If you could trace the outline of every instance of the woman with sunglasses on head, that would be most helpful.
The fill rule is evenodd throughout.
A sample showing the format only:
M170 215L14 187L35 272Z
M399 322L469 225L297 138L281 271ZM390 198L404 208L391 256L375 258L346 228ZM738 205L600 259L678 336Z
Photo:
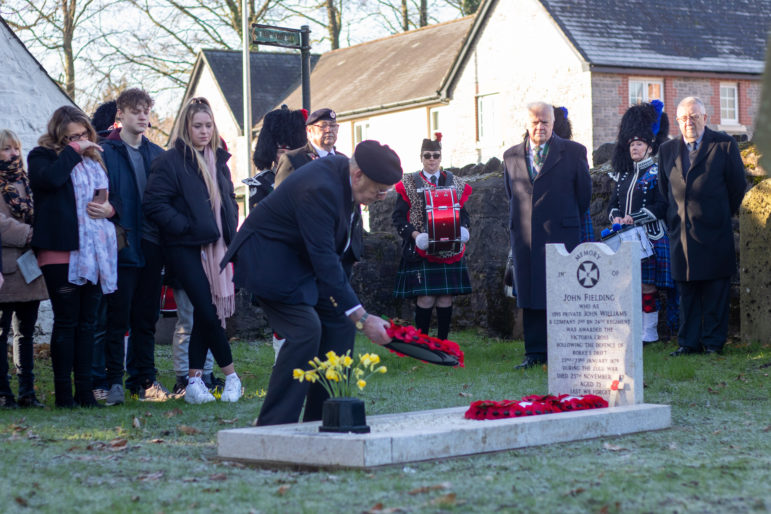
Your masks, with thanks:
M227 163L230 155L222 146L209 102L204 98L193 98L182 110L172 138L173 146L154 160L143 200L144 213L160 227L162 244L165 248L168 266L181 284L193 306L193 325L188 348L189 359L188 384L185 391L185 400L193 405L215 400L202 380L202 373L208 349L226 376L221 401L236 402L242 395L241 381L235 371L231 350L225 331L225 319L234 313L235 295L230 264L220 273L220 264L226 249L236 232L238 212L231 175Z
M471 287L469 275L464 256L465 246L469 239L470 217L463 206L471 193L471 186L451 173L441 169L441 134L437 132L435 140L423 139L421 154L422 170L405 176L395 187L397 194L392 219L395 228L402 239L402 255L394 295L399 298L416 298L415 326L424 334L428 334L433 310L436 306L438 328L437 335L438 339L447 339L451 323L453 296L471 293ZM460 252L445 251L429 254L429 237L426 222L426 206L423 189L455 188L460 208Z
M0 130L0 237L2 241L3 283L0 293L0 309L2 316L0 323L0 397L0 407L15 408L17 404L12 393L8 379L7 341L13 325L13 357L19 385L18 396L18 407L43 407L36 397L34 388L33 359L33 337L40 301L48 298L45 283L41 275L27 283L16 261L31 249L30 243L33 235L32 222L34 215L33 200L28 177L23 165L21 143L16 134L9 130Z
M39 144L28 156L29 177L34 200L35 213L31 245L36 250L38 263L44 276L54 315L54 322L51 340L51 354L54 377L55 403L57 407L92 407L97 405L92 392L91 367L94 332L100 295L115 292L117 285L117 243L115 227L108 218L115 218L115 210L109 201L107 173L96 142L98 137L87 116L74 106L63 106L55 111ZM72 395L71 374L74 370L75 396Z

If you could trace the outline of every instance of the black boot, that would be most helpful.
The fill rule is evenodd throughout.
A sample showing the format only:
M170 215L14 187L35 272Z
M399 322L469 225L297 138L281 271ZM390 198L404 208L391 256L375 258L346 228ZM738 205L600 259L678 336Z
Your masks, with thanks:
M428 309L422 308L416 305L415 320L415 326L418 330L424 334L428 334L429 329L431 320L432 312L432 308Z
M98 403L95 398L93 393L91 380L80 382L76 380L75 387L75 396L74 403L84 408L103 408L104 406Z
M452 314L452 304L448 307L437 307L438 333L437 335L438 339L445 340L448 338L449 333Z
M72 408L75 406L72 392L72 385L70 379L59 379L61 380L54 379L55 405L56 407L65 408Z

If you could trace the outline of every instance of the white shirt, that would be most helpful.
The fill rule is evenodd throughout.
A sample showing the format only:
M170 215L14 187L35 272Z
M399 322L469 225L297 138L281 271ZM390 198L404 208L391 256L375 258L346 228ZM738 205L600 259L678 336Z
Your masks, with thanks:
M317 153L320 158L326 157L328 155L335 155L334 148L330 151L327 151L318 147L312 143L311 142L312 147L316 150Z
M441 173L440 171L435 172L437 173L431 174L425 170L423 170L422 173L425 178L430 182L432 177L436 177L436 183L438 184Z

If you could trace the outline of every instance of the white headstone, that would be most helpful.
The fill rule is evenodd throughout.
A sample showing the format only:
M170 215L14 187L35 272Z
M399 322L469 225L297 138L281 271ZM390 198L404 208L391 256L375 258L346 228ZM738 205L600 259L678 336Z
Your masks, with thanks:
M546 244L548 367L549 392L556 395L561 394L581 395L592 394L603 397L613 406L638 404L643 402L641 265L639 244L624 242L615 253L604 243L583 243L568 254L563 244Z

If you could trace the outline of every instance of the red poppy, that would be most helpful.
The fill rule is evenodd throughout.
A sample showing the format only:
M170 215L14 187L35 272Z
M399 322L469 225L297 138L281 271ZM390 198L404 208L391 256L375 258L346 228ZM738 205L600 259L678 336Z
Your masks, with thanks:
M416 328L412 326L398 324L390 320L391 325L386 330L389 337L396 340L426 347L430 349L444 352L457 358L459 367L464 367L464 354L457 343L449 340L443 340L423 334ZM388 350L402 357L406 356L399 352L390 349Z

